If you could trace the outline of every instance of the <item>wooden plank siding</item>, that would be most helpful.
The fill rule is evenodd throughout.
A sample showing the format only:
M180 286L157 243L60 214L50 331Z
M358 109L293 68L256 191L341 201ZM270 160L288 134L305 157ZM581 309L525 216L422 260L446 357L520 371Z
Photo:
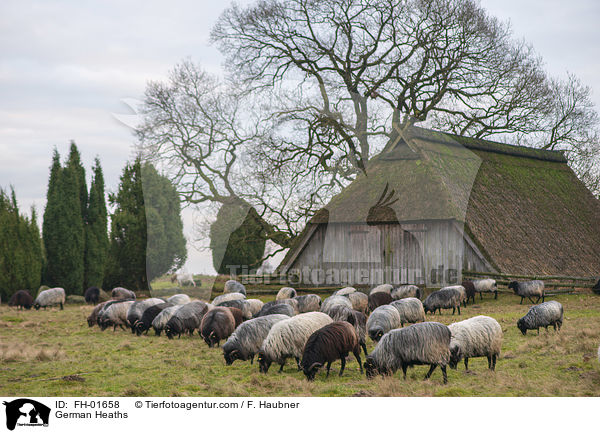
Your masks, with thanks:
M488 271L492 269L472 244L465 239L460 225L453 220L424 222L413 224L319 224L304 248L288 267L289 271L301 274L304 282L315 285L374 285L386 283L397 284L424 284L431 288L461 282L463 268L473 271Z

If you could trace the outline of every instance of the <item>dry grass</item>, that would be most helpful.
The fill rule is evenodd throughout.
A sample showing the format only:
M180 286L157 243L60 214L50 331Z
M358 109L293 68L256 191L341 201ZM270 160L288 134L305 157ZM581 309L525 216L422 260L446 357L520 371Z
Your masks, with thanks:
M338 377L339 362L334 363L331 376L326 379L324 372L319 373L314 382L307 382L290 361L281 375L274 366L266 375L259 374L257 364L237 362L229 367L225 365L220 348L209 349L197 336L171 340L151 335L138 337L122 330L101 332L97 327L89 328L85 320L92 306L67 306L64 311L53 309L46 311L18 311L0 305L0 394L28 396L43 395L146 396L600 396L600 366L596 354L600 339L600 297L592 295L562 296L555 298L565 305L565 321L561 333L541 331L539 337L535 332L522 336L516 327L516 320L527 312L528 306L518 304L518 298L502 294L499 300L486 299L464 309L460 319L446 312L441 316L427 316L431 319L447 324L480 314L490 315L498 320L504 331L503 351L494 373L487 370L487 360L479 357L470 361L471 373L466 373L462 365L456 370L448 370L449 382L444 386L438 369L428 381L423 380L427 366L417 366L409 370L407 381L402 380L401 371L390 377L368 380L360 373L356 361L351 357L343 377ZM372 350L374 346L370 341L367 349Z

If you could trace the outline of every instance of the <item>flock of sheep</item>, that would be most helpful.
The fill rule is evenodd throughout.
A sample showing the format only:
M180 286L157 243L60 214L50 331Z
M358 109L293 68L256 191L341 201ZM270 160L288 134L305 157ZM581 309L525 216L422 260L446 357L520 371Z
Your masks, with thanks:
M494 370L502 345L502 329L496 320L487 316L478 316L446 326L440 323L427 321L426 314L451 308L454 315L470 301L474 302L476 294L492 293L496 299L498 290L495 280L487 279L466 282L435 291L423 300L423 289L413 285L396 287L386 284L375 287L368 295L350 287L342 288L323 300L316 294L298 295L293 288L283 287L273 301L265 303L257 299L247 299L245 286L232 279L225 284L224 293L209 303L190 299L186 294L178 294L166 299L156 298L137 300L134 292L121 288L112 289L110 301L100 302L100 289L89 288L85 294L86 302L97 304L87 320L89 327L130 329L137 335L147 334L151 328L158 337L163 333L170 339L197 332L210 348L222 344L224 360L228 366L237 360L254 362L256 356L260 372L267 373L272 364L278 364L281 373L288 358L293 358L308 380L313 380L320 369L325 368L328 376L332 362L341 360L340 377L344 371L348 355L352 353L367 377L392 374L401 369L406 379L407 368L416 365L429 365L428 379L438 365L447 383L446 367L456 368L461 359L467 370L469 358L487 357L489 370ZM529 330L552 326L559 331L563 320L563 309L560 303L552 301L533 306L516 324L523 335ZM40 292L34 301L27 292L14 294L9 305L25 308L59 305L62 310L65 300L65 291L59 287ZM514 282L509 285L521 299L544 300L544 285L542 281ZM375 349L369 354L366 347L367 337L377 343ZM366 358L364 364L361 360L361 349Z

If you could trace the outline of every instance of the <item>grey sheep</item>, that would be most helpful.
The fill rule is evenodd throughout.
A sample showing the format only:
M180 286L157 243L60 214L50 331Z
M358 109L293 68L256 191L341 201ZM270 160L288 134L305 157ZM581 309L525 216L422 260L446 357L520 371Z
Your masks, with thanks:
M111 292L111 297L116 300L135 300L136 296L134 292L130 290L120 287L115 287Z
M441 315L441 309L446 309L453 308L453 316L457 309L460 316L460 307L461 293L455 289L448 289L446 290L441 290L435 291L428 296L423 303L425 312L432 312L434 315L436 310L439 310Z
M452 286L446 286L439 290L443 290L453 289L457 290L460 294L460 301L466 308L467 296L467 292L465 288L461 285L454 285Z
M331 296L336 295L342 296L347 295L351 293L353 293L357 291L354 287L345 287L334 292Z
M183 305L174 305L166 308L157 315L152 322L152 326L155 332L156 337L160 335L165 328L168 322L171 318Z
M321 303L321 299L318 295L314 294L305 295L297 296L294 298L298 304L299 313L303 313L316 311L320 311Z
M393 329L399 328L401 325L401 318L398 309L390 305L383 305L378 307L369 315L366 326L369 337L376 342L380 340L384 334Z
M261 317L274 314L283 314L291 317L295 315L292 306L288 304L284 303L273 303L269 302L264 305L256 316L257 317Z
M257 299L247 299L246 301L248 302L252 316L252 317L256 317L264 305L264 304L261 300Z
M218 306L223 302L225 302L235 300L243 300L246 298L245 294L235 292L237 293L228 293L221 295L218 296L213 299L212 304L214 306Z
M352 304L352 308L357 311L359 311L366 314L368 309L368 296L364 293L357 291L346 295L342 295L348 297Z
M366 344L366 334L367 336L366 326L367 318L365 314L359 311L343 306L334 306L329 311L329 316L335 321L348 321L355 329L359 340L359 344L362 348L366 357L368 354Z
M43 291L39 293L34 302L34 307L37 311L41 306L45 309L50 306L59 305L61 310L64 309L64 305L66 297L65 292L63 288L52 288Z
M521 297L520 305L522 303L524 298L527 297L533 303L532 297L537 297L535 303L539 302L541 297L542 302L546 301L545 300L544 282L540 280L533 280L529 281L525 281L521 282L513 281L508 285L508 288L513 290L516 295Z
M250 359L252 364L255 356L259 351L262 344L267 335L274 324L283 320L289 319L289 316L280 314L272 314L266 316L255 318L242 323L231 335L223 346L223 354L227 365L231 365L236 360L246 361Z
M440 323L434 322L416 323L406 328L392 330L384 335L366 361L364 365L366 372L367 378L371 378L378 374L385 375L391 375L401 368L405 380L407 368L414 365L431 365L425 379L429 378L437 366L441 367L444 383L447 383L447 375L446 368L450 359L449 347L451 339L451 333L448 327Z
M202 301L195 301L185 304L173 314L165 327L165 333L170 340L176 335L180 338L182 334L189 333L190 336L193 335L195 329L199 327L203 317L209 310L208 305Z
M241 293L245 296L247 295L245 286L241 283L235 280L229 280L225 283L223 292L224 294L231 293Z
M547 331L548 326L553 326L555 331L560 330L563 320L563 305L556 301L548 301L530 308L528 312L525 316L518 320L517 325L522 334L526 335L527 330L537 329L537 332L539 336L539 328L544 326Z
M231 301L222 302L219 306L222 307L233 307L238 309L242 312L242 316L244 320L252 319L253 316L251 306L246 300L233 300Z
M394 300L397 300L405 298L412 298L423 299L423 290L419 287L415 285L403 285L392 289L390 294Z
M472 281L476 292L480 293L480 299L482 299L482 293L485 292L494 293L494 299L497 299L498 293L497 282L493 279L487 278L489 279L478 279Z
M488 368L493 371L495 370L496 362L501 350L503 335L501 327L497 321L490 317L481 315L462 321L448 325L452 335L450 345L450 353L451 355L449 364L451 368L455 369L462 358L464 361L465 369L468 370L468 362L469 358L478 357L487 357L488 361Z
M87 318L88 326L93 327L96 323L97 325L97 320L99 313L109 301L105 301L96 305L90 314Z
M113 326L113 331L115 331L117 326L123 329L128 326L127 317L127 313L129 309L134 302L133 300L121 300L108 305L99 316L99 325L101 330L103 331L110 326Z
M290 287L282 287L278 292L276 296L276 300L287 299L293 298L297 296L296 290Z
M223 307L219 306L206 313L202 319L200 326L200 335L209 347L218 346L221 339L226 339L233 333L236 328L236 322L232 310L227 307Z
M332 295L324 300L321 306L320 311L327 314L330 309L336 305L340 305L345 306L352 309L352 303L347 296L339 295Z
M389 304L389 305L397 309L399 313L400 317L401 327L403 327L405 323L410 323L425 322L425 313L424 308L422 303L419 299L415 298L404 298L393 302Z
M299 363L307 340L316 330L332 322L332 319L326 314L319 312L309 312L300 314L291 318L277 322L272 327L264 341L259 352L258 360L259 362L259 371L262 373L267 373L271 364L276 361L280 366L279 373L283 370L287 358L291 357L296 359L297 366L300 368Z
M377 286L370 290L369 295L382 292L391 295L391 290L392 292L393 286L390 284L383 284Z
M170 297L166 300L166 302L172 305L181 305L189 303L191 301L190 297L186 294L177 294Z
M150 307L165 302L164 300L157 298L151 298L143 300L134 302L129 309L127 313L127 323L130 328L132 333L135 333L135 325L138 320L140 320L145 310Z

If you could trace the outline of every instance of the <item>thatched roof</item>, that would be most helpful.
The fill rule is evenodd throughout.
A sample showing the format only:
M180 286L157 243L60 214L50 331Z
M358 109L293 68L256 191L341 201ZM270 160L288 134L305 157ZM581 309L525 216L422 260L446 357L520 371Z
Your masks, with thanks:
M600 203L577 178L560 152L540 150L469 138L418 128L413 128L390 143L383 152L369 161L366 175L361 175L312 218L308 225L324 223L387 223L450 219L465 223L465 229L491 264L501 272L527 274L599 275L600 271ZM293 255L293 247L283 264ZM395 193L388 199L392 188Z

